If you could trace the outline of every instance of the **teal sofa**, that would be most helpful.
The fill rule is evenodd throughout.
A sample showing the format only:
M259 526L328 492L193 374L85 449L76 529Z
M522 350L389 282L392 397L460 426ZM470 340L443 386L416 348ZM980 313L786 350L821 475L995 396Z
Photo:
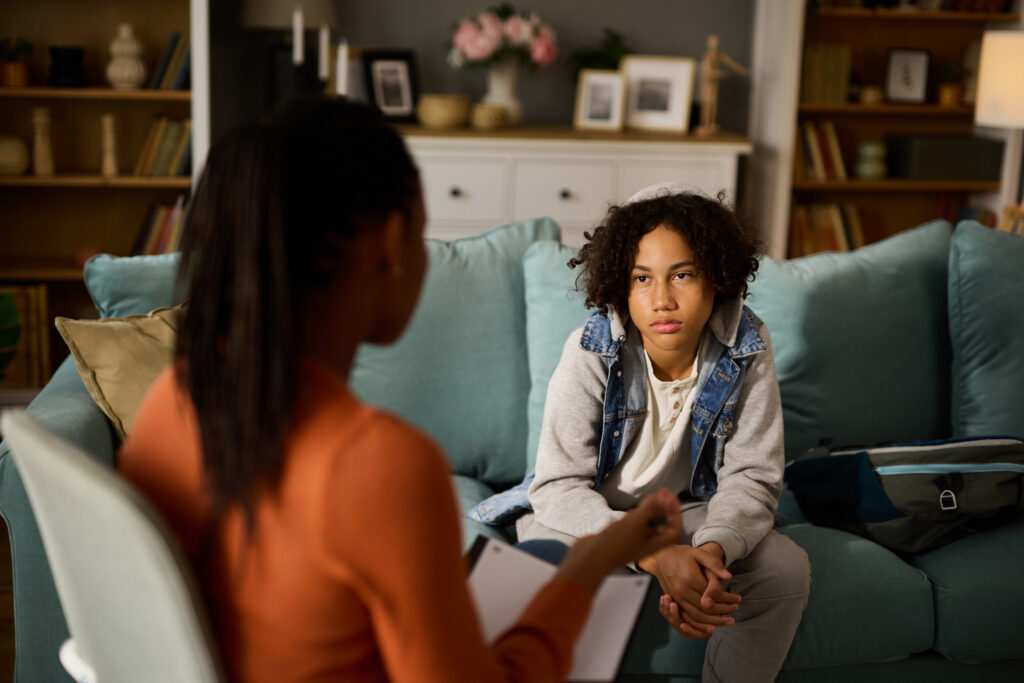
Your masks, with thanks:
M823 254L790 261L763 260L748 303L767 323L772 333L785 414L787 457L792 457L826 437L841 445L977 434L1024 434L1024 238L965 223L956 227L938 220L850 254ZM428 241L430 266L419 308L406 335L395 346L362 348L350 381L365 400L397 411L433 435L451 459L453 487L464 509L519 480L534 458L547 383L566 337L586 313L565 263L575 251L559 243L559 226L540 218L453 242ZM869 541L844 532L807 524L787 491L780 506L790 522L780 529L807 550L813 570L810 601L779 681L1022 681L1024 668L1024 520L915 557L902 558ZM0 451L0 511L8 523L14 562L18 682L65 681L56 653L67 632L29 505L4 447ZM139 313L181 300L173 291L174 256L121 259L100 255L86 266L86 284L103 318ZM104 462L112 465L117 444L109 423L93 403L69 359L31 405L30 412ZM698 681L705 643L681 639L660 619L652 595L622 665L622 681ZM512 530L486 527L465 519L464 542L481 533L512 539Z

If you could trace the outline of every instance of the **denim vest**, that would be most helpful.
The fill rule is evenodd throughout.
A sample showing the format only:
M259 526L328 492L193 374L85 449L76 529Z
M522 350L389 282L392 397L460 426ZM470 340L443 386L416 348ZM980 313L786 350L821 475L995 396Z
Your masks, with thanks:
M762 323L753 312L743 306L734 345L726 348L713 334L708 341L712 344L701 367L691 414L691 470L690 493L697 498L708 501L717 490L717 473L723 463L725 445L732 430L745 371L751 357L767 348L759 333ZM613 337L610 319L595 312L586 321L581 339L581 348L603 357L607 371L603 421L594 489L598 491L625 454L647 415L647 381L641 344L626 344L625 336ZM508 523L532 508L526 495L535 473L531 470L520 484L483 501L467 513L469 518L488 524ZM629 365L631 372L623 373L623 365Z

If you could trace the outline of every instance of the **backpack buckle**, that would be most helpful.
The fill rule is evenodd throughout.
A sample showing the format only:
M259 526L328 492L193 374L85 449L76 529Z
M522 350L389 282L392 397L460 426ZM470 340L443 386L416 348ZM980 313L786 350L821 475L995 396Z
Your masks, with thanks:
M947 489L940 492L939 501L941 510L946 511L954 511L958 509L958 503L956 495L954 491Z

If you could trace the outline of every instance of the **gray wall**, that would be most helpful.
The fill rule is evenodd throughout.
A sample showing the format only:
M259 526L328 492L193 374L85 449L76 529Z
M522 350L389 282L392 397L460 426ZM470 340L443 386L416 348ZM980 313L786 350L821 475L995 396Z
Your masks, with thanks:
M607 26L623 34L628 45L641 54L701 57L708 34L718 34L722 51L749 68L752 51L754 0L547 0L530 4L514 3L515 7L534 10L557 30L560 55L553 65L535 72L521 72L518 89L526 121L571 123L576 92L566 66L566 58L575 48L596 46ZM387 48L412 49L416 52L421 92L465 93L479 99L485 92L485 76L481 70L465 68L457 72L447 65L445 44L456 21L498 3L485 0L440 0L432 2L409 0L336 0L338 24L333 35L347 38L351 44ZM230 126L261 114L264 100L262 81L262 46L275 38L272 32L242 29L239 24L242 0L214 0L210 3L211 49L212 131L214 140ZM746 134L750 87L746 78L730 77L720 82L719 122L726 130Z

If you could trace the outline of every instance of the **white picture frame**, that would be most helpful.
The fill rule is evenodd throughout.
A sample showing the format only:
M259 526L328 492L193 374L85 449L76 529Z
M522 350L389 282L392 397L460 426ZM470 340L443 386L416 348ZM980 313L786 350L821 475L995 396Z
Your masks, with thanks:
M622 72L616 70L582 69L579 74L576 99L574 122L575 128L614 131L622 130L624 123L626 96L626 79Z
M626 80L627 92L625 122L626 128L685 133L688 129L696 75L696 62L693 58L638 55L625 55L620 62L620 69Z
M928 51L917 49L893 49L888 52L888 57L886 75L886 99L891 102L900 103L922 103L926 102L930 55Z

